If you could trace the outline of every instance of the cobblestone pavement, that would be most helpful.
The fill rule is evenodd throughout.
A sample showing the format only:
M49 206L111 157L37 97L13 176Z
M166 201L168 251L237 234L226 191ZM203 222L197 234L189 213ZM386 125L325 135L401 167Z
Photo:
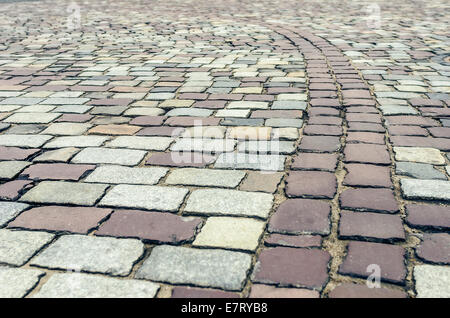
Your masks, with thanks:
M0 297L425 297L450 297L450 71L449 2L445 0L425 1L211 1L189 0L143 1L29 1L0 4L0 286Z

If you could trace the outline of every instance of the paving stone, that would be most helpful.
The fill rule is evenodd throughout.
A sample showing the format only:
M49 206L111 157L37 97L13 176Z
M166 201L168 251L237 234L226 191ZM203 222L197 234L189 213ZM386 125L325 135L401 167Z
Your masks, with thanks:
M341 211L341 214L339 226L339 236L343 239L370 240L388 240L392 241L397 240L405 240L405 233L403 227L402 219L396 215L389 215L377 213Z
M9 223L8 228L21 228L35 230L58 231L86 234L95 227L113 211L109 209L103 209L83 207L48 206L33 208L21 214L13 221Z
M382 288L370 288L365 285L361 285L350 283L343 283L336 287L328 294L329 298L407 298L407 294L402 291L394 289Z
M144 254L144 246L142 242L132 239L121 239L105 237L93 237L82 235L64 235L59 238L31 261L32 265L46 268L72 270L82 271L107 274L115 276L127 276L131 271L133 264Z
M444 206L428 204L408 204L404 207L406 208L407 216L406 220L409 225L413 227L425 228L444 229L450 229L450 214L448 211L448 207Z
M99 125L94 127L89 130L89 134L110 135L132 135L134 134L142 128L138 126L126 125L122 125L110 124L108 125Z
M269 232L292 234L317 234L326 235L330 233L330 217L331 209L330 204L316 200L304 199L289 199L280 204L275 213L272 217L269 224Z
M42 132L43 134L54 135L75 135L73 136L81 135L88 130L91 126L90 124L76 123L53 123L46 129Z
M33 148L40 147L52 138L52 136L44 135L23 135L10 134L6 135L0 135L0 146L15 147Z
M334 172L337 166L337 154L325 154L305 153L301 153L293 158L293 162L290 169L297 170L321 170Z
M208 126L204 127L191 127L187 128L182 132L181 136L185 138L216 138L220 139L225 137L226 128L225 127L217 126Z
M116 185L102 199L99 204L101 206L132 208L165 211L177 211L189 191L186 189L175 187L148 186L136 185Z
M77 273L67 274L55 273L50 278L33 297L36 298L154 298L159 289L159 285L154 283L140 280L111 278Z
M437 234L424 234L422 242L416 249L417 256L428 262L436 263L441 264L450 264L450 235L446 233L441 233Z
M276 246L295 247L299 248L308 247L320 247L322 243L322 238L318 235L288 235L276 234L272 234L266 238L265 243L266 246Z
M163 245L153 248L149 258L144 262L141 268L137 271L136 277L155 281L168 282L172 284L188 284L196 286L213 287L220 288L225 290L238 291L242 289L245 281L247 272L250 268L251 264L251 256L243 253L221 250L198 249Z
M5 118L4 122L9 123L15 123L22 124L31 123L49 123L57 118L62 114L56 113L39 113L35 112L33 113L16 113L10 116L6 119Z
M247 218L215 217L209 217L193 243L193 246L217 247L244 250L255 251L258 246L259 240L264 231L265 224L263 222Z
M163 151L167 149L174 139L166 137L153 137L131 136L120 136L122 137L117 137L111 141L106 144L107 147L116 148L122 148L137 149L148 150Z
M450 181L438 180L430 180L408 179L401 179L400 183L401 185L402 192L405 198L409 199L432 200L437 200L450 201Z
M37 203L58 204L88 205L91 206L95 204L100 197L102 197L108 186L99 184L77 183L61 181L42 181L23 196L21 197L20 201Z
M44 148L51 148L49 149L55 148L78 147L82 148L87 147L97 147L102 145L105 141L109 139L108 137L98 136L66 136L64 137L56 137L50 142L45 145Z
M286 195L289 197L302 197L325 198L333 198L337 189L337 183L335 175L329 172L315 171L291 171L286 180Z
M216 160L215 156L204 153L194 152L170 152L168 153L158 153L152 154L150 158L147 160L146 164L151 165L163 166L176 167L204 167L212 163Z
M36 253L44 246L52 241L54 236L51 234L43 232L19 231L15 231L4 229L0 229L0 262L6 264L17 266L22 266Z
M271 130L271 128L263 127L234 127L230 129L228 133L228 137L231 138L241 140L270 140Z
M270 118L265 120L265 126L274 127L292 127L301 128L303 124L303 120L299 119L281 118Z
M249 298L319 298L319 293L316 291L306 289L296 288L280 288L272 286L259 284L254 284L251 289L250 293Z
M269 103L265 102L245 101L232 101L228 104L227 109L268 109Z
M14 147L6 147L0 146L0 160L25 160L29 158L31 156L39 152L39 149L25 149Z
M264 192L271 193L275 192L284 174L280 172L264 173L250 171L248 174L246 179L245 179L240 187L240 190L245 191Z
M242 171L238 171L206 169L184 168L182 169L177 169L171 172L167 178L165 182L168 184L177 185L186 185L209 186L213 186L229 188L235 188L239 184L246 174Z
M214 168L242 169L254 170L269 171L283 171L286 157L282 155L263 155L243 153L225 153L219 155L214 165Z
M385 165L389 165L391 162L390 156L386 146L382 145L355 144L354 144L347 144L344 150L345 160L346 162L363 163L368 163Z
M399 161L407 161L433 164L437 165L441 165L445 164L445 158L443 157L438 149L429 148L407 147L394 147L393 149L395 153L395 159Z
M28 208L29 206L28 204L12 202L4 202L0 201L0 226L3 226L8 222L13 219L21 212Z
M123 183L128 184L154 184L158 183L160 179L164 177L169 170L166 168L158 168L154 167L148 168L134 168L119 166L102 166L95 169L85 180L85 182L119 184Z
M194 190L188 199L187 204L184 210L185 213L194 214L219 215L227 215L256 216L262 218L267 218L273 203L273 197L271 194L219 189L202 189L198 190Z
M390 213L394 213L398 212L398 204L395 198L392 190L388 189L350 189L344 190L339 197L341 208L344 208L361 211L369 211Z
M28 166L32 163L30 163L25 161L2 161L4 162L0 162L0 179L12 179Z
M325 153L334 152L338 151L341 147L340 141L339 137L327 136L304 136L301 141L299 147L300 151Z
M91 165L78 165L61 163L41 164L38 163L31 166L24 170L21 174L23 176L27 176L28 179L39 180L72 180L77 181L88 171L95 169L95 166Z
M419 179L433 179L448 180L445 174L435 169L432 165L423 163L407 162L397 162L395 171L397 175L407 176Z
M154 213L142 211L126 210L121 210L113 213L111 217L103 224L95 234L102 236L127 237L139 238L139 239L152 242L161 242L165 243L178 244L192 241L198 228L202 222L201 218L187 217L182 217L168 213Z
M192 152L190 151L199 152L204 152L209 154L214 153L229 152L233 151L235 147L237 142L231 139L217 139L195 138L183 138L178 140L171 146L170 150L174 152Z
M416 284L417 298L450 298L450 268L446 266L420 265L414 266L414 277Z
M172 298L184 298L182 299L191 298L239 298L239 294L234 292L228 292L220 290L214 289L199 288L191 287L181 287L177 286L172 289Z
M289 141L281 141L277 140L269 141L261 140L257 141L255 140L253 141L243 141L239 142L237 148L238 152L258 153L263 154L269 154L267 153L274 154L276 153L281 154L293 154L295 151L295 142Z
M385 143L384 138L386 137L382 134L369 132L348 132L346 140L347 143L364 143L379 144L383 145Z
M0 185L0 199L7 200L16 200L21 194L25 189L29 188L32 183L31 181L25 180L14 180Z
M74 155L80 151L78 148L70 147L66 148L63 148L54 150L46 151L40 155L33 159L33 162L60 162L65 163L69 161Z
M252 281L259 283L272 284L276 284L282 287L304 287L313 288L319 290L324 286L328 277L327 270L330 255L326 252L321 250L307 249L296 249L284 247L277 247L263 250L260 255L252 276ZM282 267L282 271L278 270Z
M393 186L391 180L389 167L385 167L373 165L363 164L346 164L345 168L348 172L345 177L343 183L345 185L357 187L385 187L392 188Z
M0 298L18 298L25 297L38 283L41 277L46 274L40 270L32 269L11 268L3 266L0 269Z
M113 164L129 166L134 166L139 164L146 154L146 151L138 150L119 149L97 148L86 148L81 151L72 159L71 163L99 164L97 163L109 164Z

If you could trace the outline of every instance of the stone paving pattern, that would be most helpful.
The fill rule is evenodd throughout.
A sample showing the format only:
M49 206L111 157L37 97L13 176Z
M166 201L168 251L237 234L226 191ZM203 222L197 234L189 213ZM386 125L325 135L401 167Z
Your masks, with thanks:
M171 0L161 1L80 1L81 28L67 30L67 1L0 2L0 220L0 297L441 297L450 297L450 46L447 1L379 1L381 26L370 27L370 1L237 1ZM373 263L380 267L381 288L366 287Z

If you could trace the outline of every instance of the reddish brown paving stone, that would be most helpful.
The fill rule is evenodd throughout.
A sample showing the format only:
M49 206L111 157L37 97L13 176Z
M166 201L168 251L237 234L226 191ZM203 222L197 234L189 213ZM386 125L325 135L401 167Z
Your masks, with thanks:
M185 218L170 213L152 212L124 210L115 211L107 221L101 225L99 229L95 234L100 236L129 237L138 238L143 240L150 241L168 243L175 243L179 244L183 242L191 241L194 237L197 229L202 222L201 218Z
M430 138L426 137L406 136L391 136L390 139L394 146L413 147L423 147L436 148L443 151L450 151L450 139L444 138Z
M365 164L346 164L345 168L348 172L345 177L343 183L345 185L359 187L357 186L378 187L387 187L391 188L393 187L390 174L390 169L391 168L387 167Z
M228 101L214 100L209 100L205 101L196 101L192 107L198 108L217 109L223 109L225 106L227 102Z
M347 98L343 100L344 107L345 105L346 107L353 106L375 106L376 104L375 100L371 99L360 99L350 98L352 99Z
M432 128L428 128L429 131L433 137L450 138L450 127L434 127Z
M238 293L229 292L220 290L208 289L204 288L186 287L177 286L172 289L172 298L240 298Z
M28 188L32 181L26 180L15 180L13 181L7 182L3 184L0 184L0 199L5 200L16 200L25 189Z
M347 143L364 143L377 144L384 145L385 143L385 138L384 134L369 132L348 132L348 134L346 140Z
M343 93L343 98L346 99L371 99L372 97L369 90L355 90L349 89L351 90L344 90Z
M161 126L167 117L163 116L139 116L130 121L130 125L147 126Z
M428 99L420 98L414 98L409 100L412 106L419 107L424 107L422 106L431 107L441 107L443 106L443 102L439 100Z
M348 126L348 131L370 132L375 132L384 133L385 131L384 127L380 124L374 123L354 122L349 122Z
M328 295L329 298L407 298L407 294L404 292L399 290L384 288L370 288L365 285L361 285L350 283L343 283L333 289Z
M230 100L235 101L242 100L243 94L210 94L208 98L210 100Z
M25 160L40 151L40 149L24 149L16 147L8 147L0 146L0 160Z
M240 190L245 191L252 191L261 192L274 193L276 190L284 174L284 173L280 172L276 173L263 173L251 171L248 174L247 178L245 179L240 187Z
M295 247L299 248L312 247L320 247L322 243L322 237L318 235L286 235L274 233L267 237L265 241L265 246L276 246Z
M450 264L450 235L447 233L440 233L438 234L425 234L421 243L416 249L417 255L422 259L429 262L441 264Z
M38 163L40 164L35 164L29 167L20 174L23 176L27 176L27 178L35 180L71 180L78 181L87 171L95 169L95 165L80 165L74 164L56 163L44 164Z
M427 108L419 108L419 109L423 116L434 117L444 117L442 118L450 117L450 109L448 108L435 108L429 107Z
M292 110L257 110L253 111L250 117L251 118L265 118L263 119L270 118L302 118L302 111Z
M165 125L172 126L177 126L188 127L201 125L204 126L218 126L221 120L220 118L215 118L193 117L170 117L165 121Z
M405 251L403 247L399 246L380 243L362 242L357 242L351 241L348 245L348 252L343 262L339 268L339 274L348 275L359 277L366 278L373 273L373 268L368 270L368 266L374 264L379 266L380 270L381 280L394 283L404 283L406 275L406 269L404 261Z
M388 240L405 240L405 234L402 221L399 215L393 215L365 212L359 212L341 211L341 215L339 225L339 237L343 239L354 239L359 240L363 239Z
M377 123L381 123L381 116L378 114L373 114L355 113L347 113L346 116L347 121L352 122L358 122Z
M54 206L46 206L44 207L37 207L20 214L15 220L8 225L9 228L21 228L37 230L57 231L61 231L73 233L79 233L86 234L92 229L98 226L99 222L106 218L113 211L110 209L104 209L89 207L76 207Z
M328 278L328 263L330 259L329 253L323 250L311 249L290 248L286 247L276 247L263 250L260 255L252 276L254 282L270 284L277 284L284 286L306 287L320 289L324 286Z
M310 84L309 87L310 90L336 90L336 86L334 84L322 83L313 83L315 84Z
M395 198L392 190L388 189L383 189L364 188L360 189L350 189L344 190L339 197L341 208L364 211L370 211L381 212L394 213L398 212L398 204Z
M208 98L208 94L198 93L183 93L178 96L178 99L183 100L187 99L188 100L204 100Z
M405 206L407 214L406 222L413 227L423 228L446 229L450 229L450 212L448 207L444 206L428 204L409 204Z
M289 199L281 203L269 222L269 231L273 233L302 234L320 234L327 235L330 231L330 221L331 207L328 203L317 200L305 199Z
M313 107L309 109L308 113L310 117L317 116L339 116L340 114L339 110L331 107Z
M110 135L133 135L143 127L136 126L126 125L106 124L108 125L99 125L95 127L90 129L88 132L89 134Z
M377 108L373 106L348 106L350 107L346 107L346 113L362 113L373 114L377 114L379 113Z
M299 147L300 151L319 152L336 152L341 148L340 139L339 137L329 136L304 136L301 141Z
M307 125L304 129L304 131L303 131L305 135L313 135L332 136L340 136L343 134L342 127L337 126L321 125Z
M301 153L293 158L293 162L291 166L291 170L319 170L330 171L332 172L336 170L337 164L338 154L327 154L305 153Z
M83 123L88 121L92 119L94 116L86 114L64 114L56 120L54 121L57 122L68 122Z
M347 144L344 150L345 162L360 163L367 163L387 165L391 164L390 156L386 146L382 145L362 144Z
M390 135L419 136L428 136L428 131L424 128L417 126L411 126L396 125L392 126L388 126L388 130Z
M144 128L137 133L135 134L138 136L167 136L176 137L182 134L185 130L185 128L181 127L158 126L157 126L153 127L150 127Z
M337 185L336 176L332 173L320 171L291 171L286 180L286 195L289 197L303 197L326 198L333 198L337 189Z
M341 107L340 103L338 99L330 98L313 98L315 99L311 99L310 104L312 106L332 107L336 107L337 108Z
M243 100L248 101L265 101L269 102L274 100L276 98L272 95L264 95L250 94L246 94ZM247 83L250 84L247 86L253 86L255 85L251 83Z
M251 289L250 293L249 298L319 298L320 294L316 291L306 289L296 288L281 288L273 286L267 285L258 284L254 284Z
M311 116L308 121L308 125L330 125L341 126L342 124L342 118L338 117L328 116Z
M337 92L333 91L310 91L309 94L311 98L336 98L338 97Z
M387 116L385 117L387 125L414 125L424 127L436 127L440 126L438 122L435 120L429 118L418 116Z
M177 167L204 167L212 163L216 160L216 157L207 154L193 153L177 153L174 157L173 153L155 153L147 160L146 165L164 166ZM177 161L176 158L181 158L180 162Z

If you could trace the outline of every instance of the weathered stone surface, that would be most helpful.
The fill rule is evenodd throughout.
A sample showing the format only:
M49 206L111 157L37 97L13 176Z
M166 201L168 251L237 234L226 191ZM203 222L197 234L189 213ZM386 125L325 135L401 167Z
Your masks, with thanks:
M29 210L21 214L12 222L7 226L10 228L22 228L36 230L60 231L85 234L94 228L98 226L99 222L111 214L112 210L108 209L104 209L81 207L49 206L37 207Z
M280 172L265 173L257 172L252 172L248 173L247 177L240 186L240 190L245 191L265 192L270 193L274 193L276 190L284 174Z
M193 240L197 229L202 223L201 219L192 217L182 217L168 213L157 213L129 210L115 211L109 219L105 223L101 225L99 230L94 233L100 236L131 237L138 238L142 240L177 244Z
M343 184L348 186L379 187L393 187L390 175L390 168L375 165L361 164L346 164L345 168L348 172L344 179Z
M427 163L437 165L441 165L445 164L445 158L443 157L438 149L431 148L413 147L394 147L393 149L395 153L395 159L399 161L407 161L423 163Z
M406 298L407 294L402 291L394 289L382 288L369 288L365 285L361 285L350 283L343 283L338 286L332 290L329 294L329 298Z
M106 144L107 147L116 148L120 148L139 149L144 150L165 151L169 146L172 143L173 139L168 137L155 137L133 136L120 136L111 141Z
M268 246L275 246L296 247L300 248L305 247L320 247L322 243L322 238L318 235L290 235L276 234L272 234L266 238L264 243Z
M337 189L337 183L335 175L329 172L315 171L291 171L286 180L286 195L289 197L300 197L323 198L333 198Z
M338 158L336 154L324 154L306 153L302 153L295 157L294 156L293 162L290 168L294 170L300 169L298 170L318 170L329 171L334 172L337 166L337 158Z
M46 274L42 271L34 269L25 269L4 267L0 267L0 298L20 298L26 296L38 283L40 278Z
M14 218L21 212L25 210L25 209L29 207L29 205L24 203L8 202L1 202L0 200L0 226L2 226Z
M99 203L100 206L106 206L154 210L167 211L177 211L189 191L186 189L175 187L148 186L134 185L117 185L110 190Z
M228 292L216 289L199 288L191 287L185 287L177 286L172 289L172 298L184 298L182 299L191 298L239 298L239 294L235 292Z
M33 159L33 162L63 162L65 163L69 161L75 154L79 152L79 148L69 147L67 148L63 148L54 150L46 151L42 154Z
M33 297L38 298L151 298L155 296L159 289L159 285L154 283L140 280L125 279L121 279L105 277L100 277L91 275L75 273L71 274L64 274L56 273L49 279Z
M108 186L99 184L77 183L61 181L42 181L23 196L21 197L20 201L38 203L66 204L83 205L94 205L100 197L102 197Z
M280 171L284 170L284 165L286 157L282 155L264 155L241 153L223 153L225 154L220 154L215 163L214 168L242 169L254 170L269 171Z
M99 183L122 184L155 184L159 182L159 180L165 176L169 169L165 168L156 167L152 167L142 168L138 167L108 166L99 166L83 181L88 182Z
M408 199L436 200L450 201L450 181L438 180L430 180L408 179L400 179L401 187L403 195Z
M24 169L31 164L31 163L24 161L2 161L4 162L0 162L0 179L12 179L16 176Z
M167 184L178 185L188 185L209 186L213 186L229 188L235 188L245 176L245 172L241 171L224 170L204 169L186 168L181 169L177 169L171 172L167 178L166 181Z
M102 237L93 237L81 235L64 235L52 244L36 257L32 259L31 264L42 267L56 269L61 269L82 271L108 274L116 276L127 276L131 271L133 265L142 255L144 251L144 246L142 242L132 239L122 239Z
M24 264L37 252L45 245L49 243L53 239L54 235L43 232L19 231L15 231L4 229L0 230L0 263L3 263L16 266L20 266Z
M409 204L405 206L407 214L406 220L410 226L414 227L425 228L446 229L450 229L450 214L447 206L434 205L428 204Z
M319 298L319 293L316 291L306 289L296 288L282 288L266 285L258 284L254 284L251 289L249 298Z
M247 192L242 191L219 189L201 189L199 190L194 190L188 199L187 204L184 210L186 213L193 214L220 215L229 215L256 216L262 218L266 218L268 215L272 206L273 200L272 194Z
M35 164L29 167L22 172L22 176L27 176L28 179L41 180L70 180L77 181L88 171L92 170L96 167L92 165L79 165L59 163L54 163L50 164Z
M86 148L81 151L72 159L72 163L78 163L95 164L99 163L108 164L115 164L119 165L132 166L137 165L143 159L146 154L146 151L138 150L119 149L99 148Z
M416 284L417 298L450 298L450 268L446 266L419 265L414 267L414 277Z
M3 184L0 184L0 199L5 200L16 200L25 189L32 186L30 185L33 181L26 180L16 180L8 182L7 182Z
M189 284L197 286L214 287L229 290L241 290L245 281L247 272L250 268L251 264L251 256L243 253L220 250L197 249L164 245L155 247L152 251L149 257L138 271L136 277L155 281L168 282L174 284Z
M395 198L392 190L386 189L347 189L342 192L339 199L340 200L341 208L354 209L354 210L367 211L394 213L398 211L398 204Z
M435 263L446 264L450 264L450 235L446 233L440 233L436 234L425 234L423 238L422 243L417 247L416 251L418 256L422 259L429 262Z
M62 137L56 137L50 142L45 145L44 148L55 148L78 147L83 148L86 147L97 147L102 145L105 141L109 139L109 137L99 136L64 136Z
M419 179L433 179L448 180L445 174L441 172L436 169L430 164L410 162L396 162L396 175L402 175L407 176Z
M209 217L193 243L194 246L202 246L228 248L253 251L257 248L260 238L264 231L265 224L263 222L247 218L217 217Z

